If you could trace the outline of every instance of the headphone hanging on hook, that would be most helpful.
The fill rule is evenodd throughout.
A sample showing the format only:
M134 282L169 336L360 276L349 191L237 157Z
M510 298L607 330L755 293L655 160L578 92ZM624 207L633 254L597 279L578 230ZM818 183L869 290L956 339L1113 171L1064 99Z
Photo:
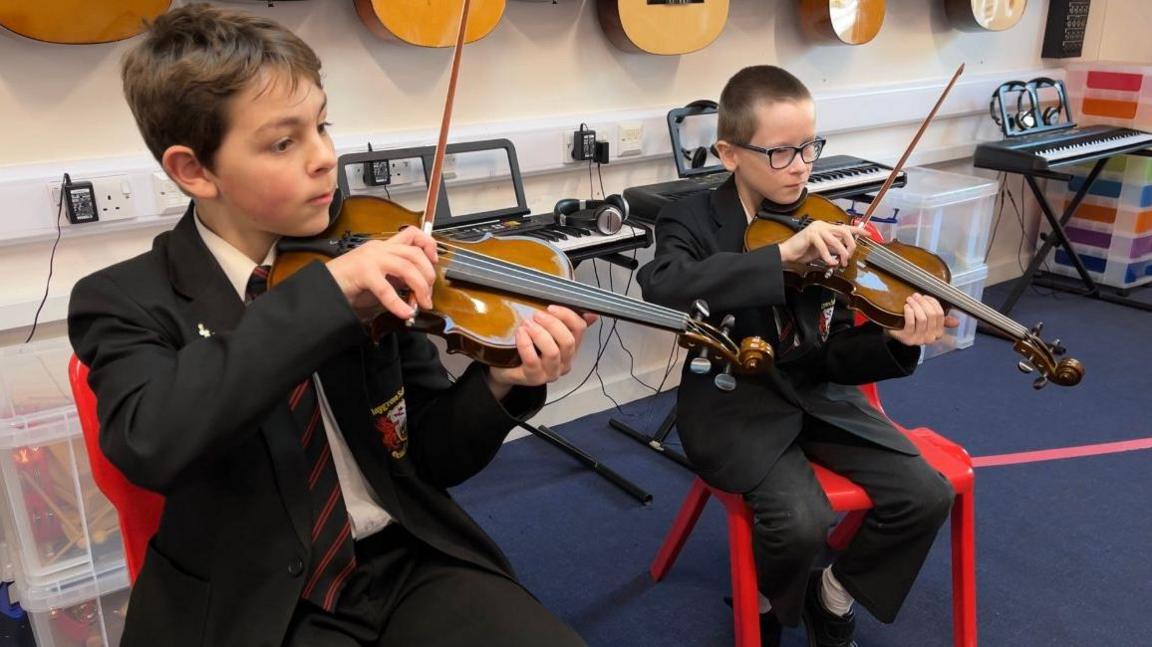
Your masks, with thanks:
M562 199L556 203L553 212L559 225L594 229L599 233L606 235L615 234L621 229L629 214L629 205L622 195L612 194L601 200L587 200L570 198Z

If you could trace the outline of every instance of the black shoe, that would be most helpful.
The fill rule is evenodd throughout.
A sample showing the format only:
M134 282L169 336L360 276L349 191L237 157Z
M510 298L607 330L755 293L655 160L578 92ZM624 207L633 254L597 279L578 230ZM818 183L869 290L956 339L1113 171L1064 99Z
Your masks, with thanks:
M807 634L809 647L859 647L853 639L855 628L854 614L850 612L844 616L839 616L827 610L820 598L820 593L822 586L822 571L815 571L809 579L803 611L803 619Z
M759 614L761 642L761 647L780 647L782 636L782 626L775 614L771 610L767 612ZM725 596L724 601L730 607L732 607L732 596Z

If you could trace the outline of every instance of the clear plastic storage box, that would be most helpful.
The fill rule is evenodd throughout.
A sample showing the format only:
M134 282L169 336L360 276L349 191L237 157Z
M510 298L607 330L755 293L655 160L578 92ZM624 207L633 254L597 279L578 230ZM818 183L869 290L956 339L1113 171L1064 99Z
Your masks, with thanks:
M906 169L908 183L904 187L891 189L873 215L872 221L886 240L895 240L920 247L938 254L955 274L984 264L990 235L995 198L998 188L997 182L978 177L917 167ZM867 205L856 204L855 208L862 212Z
M118 647L123 630L130 592L127 570L123 566L102 572L92 570L42 586L18 586L23 609L27 612L38 647Z
M951 313L960 320L960 324L954 329L945 329L945 336L933 344L925 346L921 357L921 361L937 356L955 349L961 349L969 347L974 344L978 320L965 313L955 310ZM955 287L980 302L988 276L988 269L987 265L982 264L959 273L953 273L951 283Z
M17 563L18 577L27 586L43 586L85 572L105 572L125 565L116 511L94 484L67 376L67 364L72 352L65 339L55 339L33 344L0 348L0 471L3 481L7 512L5 539Z

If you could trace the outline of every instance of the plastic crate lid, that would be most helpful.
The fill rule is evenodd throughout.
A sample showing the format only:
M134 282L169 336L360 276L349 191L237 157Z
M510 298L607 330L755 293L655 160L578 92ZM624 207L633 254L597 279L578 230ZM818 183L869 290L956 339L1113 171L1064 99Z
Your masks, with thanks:
M79 427L67 375L68 361L72 352L67 339L57 338L29 344L0 348L0 449L51 442L79 434Z
M995 195L998 189L998 182L974 176L916 167L906 169L907 182L904 187L891 189L884 198L883 205L911 209L920 209L935 208Z
M21 606L26 611L39 612L68 607L128 588L130 583L126 565L123 559L105 566L100 572L94 572L91 566L71 572L49 583L37 585L31 585L19 581L15 583Z

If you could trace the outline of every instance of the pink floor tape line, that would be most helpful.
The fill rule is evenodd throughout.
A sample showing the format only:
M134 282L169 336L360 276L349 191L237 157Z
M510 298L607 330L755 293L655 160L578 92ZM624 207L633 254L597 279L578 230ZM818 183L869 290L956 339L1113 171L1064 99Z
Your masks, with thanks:
M1148 449L1152 449L1152 437L1132 440L1033 451L996 455L976 457L971 460L974 467L991 467L1043 461L1065 459Z

